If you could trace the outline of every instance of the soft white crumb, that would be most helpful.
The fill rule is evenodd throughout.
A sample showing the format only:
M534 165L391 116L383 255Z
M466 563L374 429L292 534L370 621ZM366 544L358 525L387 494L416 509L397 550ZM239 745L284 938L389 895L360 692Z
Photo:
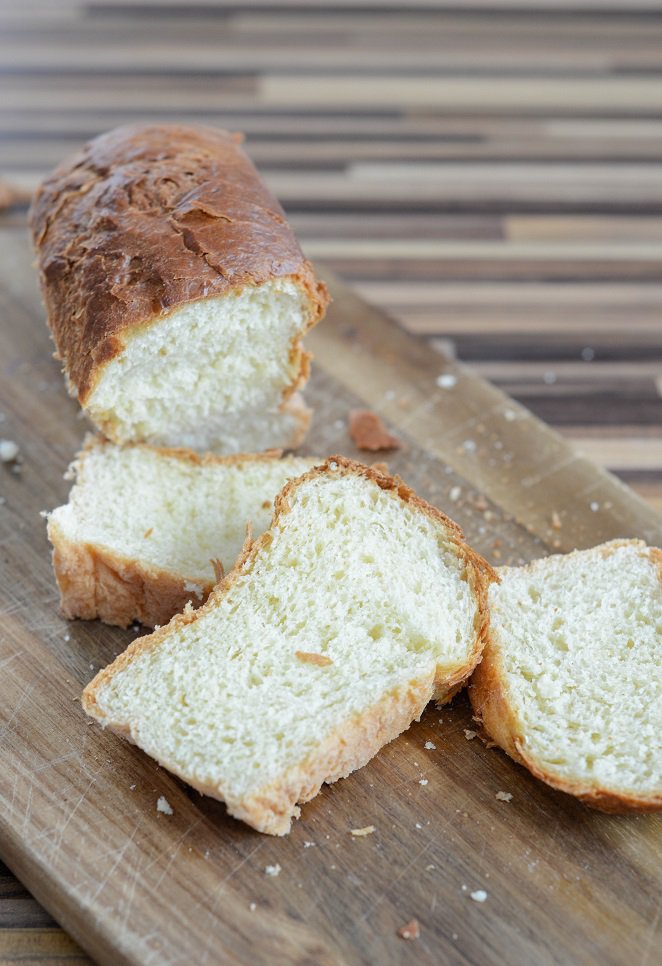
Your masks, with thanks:
M314 847L315 843L311 841L304 841L303 846L305 848L307 848Z
M590 504L590 510L593 512L597 512L600 508L600 504L596 501L592 501Z
M418 822L416 822L415 825L416 829L420 830L421 829L423 828L422 824Z
M48 517L49 513L49 511L45 510L41 510L43 511L39 511L39 516L44 519Z
M508 421L513 421L517 419L517 414L514 410L510 409L506 409L503 414L505 419Z
M477 447L475 441L470 439L466 439L463 444L463 447L466 452L475 452Z
M334 422L334 427L336 430L340 430L344 428L345 427L345 423L346 422L341 419L339 419Z
M457 377L451 373L445 373L437 377L436 381L436 385L440 388L445 389L452 389L457 383Z
M65 634L64 636L64 640L65 642L69 642L71 640L71 636L69 634Z
M449 492L449 499L455 503L460 498L462 491L460 486L453 486Z
M351 835L355 837L360 837L370 835L376 831L375 825L371 825L360 828L351 829Z
M158 798L156 808L158 813L162 813L167 815L171 815L174 813L172 808L167 799L163 795Z
M135 790L136 786L135 782L134 784L133 784L129 786L130 790Z
M428 740L427 742L426 740L424 747L428 750L436 750L436 746L433 742Z
M264 871L267 876L274 877L278 876L282 870L280 865L278 863L266 866Z
M249 911L253 912L257 909L257 905L255 902L251 902L249 905Z
M395 400L396 396L396 391L391 389L384 392L384 398L389 401Z
M419 784L423 786L426 786L428 783L428 779L423 778L419 780Z
M487 891L480 889L472 892L471 891L470 898L476 902L483 903L487 900Z
M191 581L186 581L184 584L183 589L185 593L191 593L195 594L199 598L201 598L203 593L202 588L197 584Z
M495 796L498 801L508 802L512 801L513 796L512 793L502 791L498 791Z
M19 456L19 447L14 441L5 439L0 439L0 462L12 462Z
M545 384L550 385L554 384L557 380L557 376L555 372L551 371L546 371L543 376L543 380Z
M464 729L464 733L466 740L472 740L477 737L477 732L473 730L469 729Z

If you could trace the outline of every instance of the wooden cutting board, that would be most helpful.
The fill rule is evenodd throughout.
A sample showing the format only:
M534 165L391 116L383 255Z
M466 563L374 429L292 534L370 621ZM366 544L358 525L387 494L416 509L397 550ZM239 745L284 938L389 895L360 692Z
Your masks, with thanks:
M0 348L2 364L0 435L21 445L21 473L0 465L0 556L3 618L0 628L0 856L97 962L110 964L299 963L654 963L659 955L661 817L603 816L540 784L501 753L471 738L472 721L465 697L440 710L430 707L422 719L360 771L324 791L309 804L287 839L264 837L226 816L223 805L191 791L135 748L100 730L84 716L78 701L83 685L136 635L94 623L67 623L59 617L42 512L64 500L69 486L62 476L86 429L74 403L67 398L46 331L26 239L19 230L0 240ZM317 409L307 451L358 456L345 432L348 409L367 406L378 411L406 445L389 459L390 468L461 523L470 541L494 563L519 563L555 549L565 551L623 535L662 544L662 519L616 480L572 451L559 437L512 401L334 283L335 301L327 319L308 340L317 357L308 397ZM420 938L406 942L396 930L413 917L420 922ZM161 794L174 808L171 817L155 810ZM354 838L349 830L371 825L375 833ZM488 894L483 904L470 899L479 888ZM512 793L512 802L496 800L499 791ZM278 876L265 875L266 866L280 866Z

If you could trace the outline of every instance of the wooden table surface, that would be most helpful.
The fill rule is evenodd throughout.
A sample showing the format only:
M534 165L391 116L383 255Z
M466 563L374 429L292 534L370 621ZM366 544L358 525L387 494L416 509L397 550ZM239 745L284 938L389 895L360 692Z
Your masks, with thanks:
M0 6L0 177L21 189L30 189L58 160L90 135L130 119L196 120L246 131L249 151L284 205L307 253L345 278L357 292L498 384L656 506L662 509L662 277L662 2L658 0L604 0L417 2L235 2L33 2ZM0 962L85 962L86 956L0 864ZM15 230L26 218L21 199L0 218L0 230Z

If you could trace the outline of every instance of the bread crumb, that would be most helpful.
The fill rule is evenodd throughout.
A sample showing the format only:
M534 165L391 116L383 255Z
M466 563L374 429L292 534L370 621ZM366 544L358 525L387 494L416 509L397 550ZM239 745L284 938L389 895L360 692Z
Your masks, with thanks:
M315 847L315 843L311 841L304 841L303 846L305 848Z
M385 462L375 462L371 464L374 470L385 475L389 475L389 465Z
M436 385L440 388L447 389L452 389L457 383L457 378L454 374L450 373L445 373L437 377L436 381Z
M428 783L428 779L423 778L419 780L419 784L423 786L426 786Z
M152 535L153 531L153 529L151 526L149 529L145 531L144 536L144 538L148 538Z
M350 829L350 834L355 837L361 837L369 835L376 831L375 825L371 825L360 828Z
M166 798L163 795L158 798L156 808L157 812L162 813L168 815L173 815L174 813L173 809Z
M267 876L274 877L278 876L282 870L280 865L277 863L272 865L267 865L264 870L264 871Z
M560 516L557 511L553 511L551 518L551 525L553 529L557 530L561 530L562 522Z
M416 919L413 919L408 922L397 930L397 934L404 940L414 940L420 937L420 925Z
M473 901L480 903L484 903L487 898L487 891L480 889L471 892L470 896Z
M18 446L14 441L5 439L0 439L0 461L6 463L12 462L16 460L20 451Z
M257 909L257 905L255 902L251 902L249 905L249 911L253 912Z
M517 414L514 410L510 409L506 409L503 414L505 419L508 421L513 421L517 418Z
M349 417L349 433L358 450L375 451L400 448L402 444L399 438L389 433L378 414L368 410L351 410Z
M466 740L472 740L477 737L477 732L473 730L469 729L464 729L464 733Z
M300 661L318 666L328 666L334 663L327 655L311 652L295 651L295 655Z
M495 796L496 799L500 801L508 802L512 801L513 795L510 793L502 791L498 791Z
M225 577L225 572L224 567L222 561L218 558L211 558L210 562L214 571L215 579L217 583L221 581Z
M475 452L477 447L475 441L470 439L466 439L463 444L463 449L467 452L471 452L471 453Z
M436 750L436 746L433 742L428 740L427 742L426 740L424 747L428 750Z
M462 491L460 486L453 486L449 492L449 499L454 502L458 501L461 495Z
M136 786L135 782L134 784L133 784L129 786L130 790L135 790Z
M590 510L593 512L597 512L600 508L600 504L596 501L592 501L590 504Z
M436 868L434 864L429 864L425 867L426 871L431 871L436 869L434 868Z
M552 371L546 371L543 376L543 382L548 385L556 384L557 379L557 375Z

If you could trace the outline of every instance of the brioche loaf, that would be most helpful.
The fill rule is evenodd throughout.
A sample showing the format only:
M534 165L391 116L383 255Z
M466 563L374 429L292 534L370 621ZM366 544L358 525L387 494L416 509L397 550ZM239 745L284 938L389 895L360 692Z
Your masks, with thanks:
M421 501L400 481L337 456L286 485L277 500L273 523L199 610L176 616L168 626L136 642L88 685L82 698L85 710L103 724L124 735L200 791L224 800L230 813L265 833L286 834L301 802L315 797L323 782L332 782L362 765L420 715L430 698L446 699L469 674L480 657L486 623L486 590L494 572L463 543L461 531L444 514Z
M487 734L510 755L543 781L606 812L662 809L662 552L635 540L620 540L568 555L548 557L521 568L499 568L500 583L491 585L489 596L491 622L483 658L473 677L469 691L473 707Z
M266 530L271 521L274 499L289 477L297 477L317 462L309 458L277 458L277 454L256 456L200 457L192 452L160 449L141 444L116 445L98 438L90 438L72 468L77 478L67 504L54 510L48 518L48 534L53 546L53 564L61 595L61 608L67 618L99 619L124 627L136 619L148 625L165 624L190 601L197 605L205 600L216 581L217 560L229 571L242 549L249 521L256 536Z
M296 445L305 425L283 406L307 377L309 358L302 348L302 335L323 316L328 294L303 256L279 206L240 147L240 137L202 126L135 125L122 127L94 139L58 167L40 186L33 202L30 219L49 323L70 389L95 424L115 442L136 441L222 452L249 451L255 421L271 420L269 447Z

